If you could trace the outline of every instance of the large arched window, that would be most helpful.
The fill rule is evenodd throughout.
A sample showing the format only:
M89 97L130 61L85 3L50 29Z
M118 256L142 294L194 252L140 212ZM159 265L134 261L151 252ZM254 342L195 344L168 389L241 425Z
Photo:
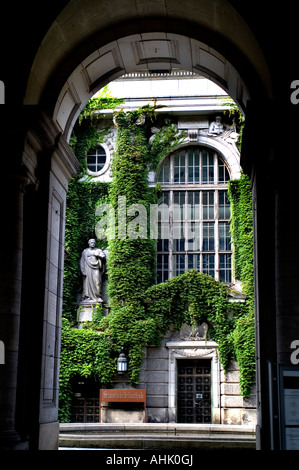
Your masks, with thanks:
M158 244L157 248L158 254L157 263L158 281L161 282L192 269L211 275L217 280L227 283L232 283L231 248L231 241L229 228L230 208L227 192L227 183L230 178L228 169L218 153L206 147L193 146L181 149L172 154L163 162L158 175L158 181L161 185L162 193L159 203Z

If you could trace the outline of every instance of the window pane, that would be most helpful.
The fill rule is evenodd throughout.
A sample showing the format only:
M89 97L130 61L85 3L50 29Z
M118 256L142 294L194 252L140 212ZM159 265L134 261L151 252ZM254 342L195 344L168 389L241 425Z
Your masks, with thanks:
M185 240L182 236L180 239L175 239L174 237L173 244L173 251L185 251Z
M198 183L200 180L200 165L199 152L199 148L192 148L194 149L189 149L188 156L188 182L191 183Z
M231 259L231 255L229 254L220 254L219 259L219 278L221 282L227 283L231 283L232 281L232 274Z
M214 192L210 191L203 191L202 195L203 213L203 219L206 220L210 219L214 219Z
M207 254L203 254L203 273L207 274L213 277L215 277L215 255Z
M188 193L188 198L187 219L189 220L199 220L200 218L200 192L195 192L191 191L189 192Z
M168 252L169 250L169 223L167 224L158 224L158 234L157 247L157 251L159 252L163 251L164 252Z
M219 158L218 159L218 165L219 179L219 183L225 183L229 181L230 179L228 170L226 166L223 161Z
M169 228L169 191L164 191L158 201L158 221L157 219L158 227L158 236L157 251L164 251L169 252L169 239L170 235Z
M185 151L177 153L174 156L174 183L185 183Z
M87 163L88 165L93 164L97 163L96 162L96 155L87 155Z
M99 155L98 154L97 162L98 160L98 164L102 164L102 166L104 166L106 159L106 155L101 155L103 154Z
M230 218L230 205L229 203L227 191L219 191L219 219L222 220L229 220Z
M214 251L214 223L203 223L203 243L202 250L205 251Z
M197 255L188 255L188 270L193 269L197 270L199 273L200 269L200 255L196 254Z
M163 282L167 280L169 276L168 259L168 255L158 255L157 258L157 279L158 283Z
M185 192L174 191L173 196L173 238L176 239L184 239L184 231L185 209ZM174 248L180 250L185 248ZM182 246L181 244L177 246Z
M209 152L205 149L203 149L202 152L202 182L205 183L213 183L214 181L214 159L213 154Z
M183 254L181 255L174 255L173 258L173 270L174 276L176 276L184 273L185 271L185 255Z
M158 177L158 181L164 183L169 183L170 181L170 158L167 158L164 162L160 170Z
M180 213L180 218L182 219L184 218L184 214L185 196L186 195L185 191L174 191L173 196L173 201L175 206L174 208L177 216L178 218Z
M97 171L99 171L103 168L106 161L106 154L105 149L101 146L100 145L97 149Z
M200 222L193 222L189 221L186 228L187 230L187 237L188 241L187 248L188 251L200 251Z
M231 240L229 223L224 222L220 222L219 225L219 250L222 251L230 251L231 249Z

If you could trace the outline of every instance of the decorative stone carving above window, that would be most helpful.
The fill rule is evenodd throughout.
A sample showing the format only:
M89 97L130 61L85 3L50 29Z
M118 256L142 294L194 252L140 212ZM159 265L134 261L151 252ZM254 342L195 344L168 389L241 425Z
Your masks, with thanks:
M189 129L188 132L188 137L190 141L197 141L198 133L198 129Z

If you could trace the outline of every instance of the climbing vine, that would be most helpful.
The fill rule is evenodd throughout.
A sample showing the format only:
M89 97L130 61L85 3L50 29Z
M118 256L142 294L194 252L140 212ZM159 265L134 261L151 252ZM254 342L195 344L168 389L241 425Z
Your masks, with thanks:
M233 264L235 272L235 277L242 282L242 290L247 297L244 314L236 322L233 334L233 341L236 354L236 358L240 367L240 384L242 393L246 396L250 394L251 385L255 377L255 329L254 306L254 274L253 251L253 233L252 202L251 183L249 177L242 173L239 180L234 180L229 182L229 195L231 207L231 229L232 241L235 247Z
M190 271L159 284L148 289L146 293L147 314L154 318L158 329L162 338L171 325L178 331L185 322L194 328L205 321L208 325L208 338L216 341L219 345L219 350L220 360L225 370L226 370L230 362L234 357L234 351L232 337L232 333L236 319L243 315L243 305L238 303L232 303L229 299L229 290L228 286L217 281L212 277L194 270Z
M157 285L156 280L156 255L155 240L149 239L149 206L157 201L157 190L149 188L147 180L149 169L156 170L162 158L186 138L170 120L159 124L153 135L152 128L158 122L154 106L147 106L129 113L115 112L114 120L117 130L117 140L112 166L112 183L94 183L81 177L86 174L86 152L103 139L107 130L101 126L97 118L94 126L94 115L99 103L93 103L84 113L77 125L72 140L73 148L81 164L81 172L70 184L67 203L66 226L66 257L65 261L62 342L60 385L60 421L68 421L70 414L70 381L73 376L95 377L106 384L112 383L115 376L117 356L123 346L129 361L129 377L132 384L137 384L145 345L159 345L171 325L179 330L185 322L193 328L205 321L208 325L208 337L219 344L220 360L225 370L234 357L240 365L240 382L243 395L248 397L254 376L254 358L251 353L254 340L252 305L253 295L250 262L250 220L247 226L242 220L247 216L248 202L244 176L241 183L232 182L230 188L233 221L232 230L233 240L238 247L242 237L248 241L246 248L237 250L235 256L235 271L243 282L249 302L243 304L229 301L229 287L206 275L193 270ZM109 240L108 285L110 313L104 317L100 306L92 322L80 330L73 327L76 321L76 301L81 285L78 261L88 239L94 235L97 219L95 208L104 201L112 205L115 215L115 237ZM107 240L97 240L97 246L107 248ZM146 209L146 216L140 213L140 205ZM134 207L128 215L127 207Z
M155 241L149 238L149 222L148 217L150 204L157 200L155 191L150 190L147 181L150 156L147 134L148 127L153 123L155 110L151 107L144 107L137 111L129 113L119 112L115 117L115 122L118 131L115 152L112 167L112 181L109 194L110 201L115 211L116 226L115 237L109 244L108 291L110 312L105 321L107 325L106 332L119 347L125 347L129 360L129 371L131 383L138 383L139 373L143 355L142 348L145 344L155 343L157 336L157 327L155 319L147 315L142 299L146 290L156 282L156 268L155 264L156 254ZM120 197L124 201L125 207L120 207ZM127 207L134 208L128 215ZM121 228L121 221L123 217L125 221Z
M91 99L83 109L75 126L70 140L70 144L80 164L80 168L76 177L72 178L69 183L67 198L65 238L65 258L63 304L63 316L75 325L77 310L77 299L81 289L81 279L78 261L84 248L86 248L88 240L95 237L94 229L99 219L95 212L95 208L108 200L109 183L94 183L91 178L86 176L87 163L86 154L92 148L103 142L110 128L103 124L99 117L98 110L112 109L121 104L122 100L113 97L106 86L98 95ZM97 247L106 248L107 243L97 240Z
M237 105L230 97L226 98L221 98L221 105L230 107L224 111L223 114L227 123L231 126L235 126L236 131L238 134L237 146L240 152L241 152L243 132L245 123L245 119Z
M148 222L147 218L150 203L154 203L154 193L149 189L147 180L149 157L147 141L145 135L145 126L140 124L141 118L138 112L128 114L120 113L115 118L116 125L118 130L115 153L112 166L112 181L109 194L111 204L115 210L116 220L116 228L115 237L109 245L109 300L112 306L118 304L127 304L134 300L138 300L147 288L155 282L155 267L153 263L155 256L155 243L148 235ZM126 209L131 206L137 208L129 216ZM139 215L138 222L133 227L133 220ZM121 207L119 198L123 198L125 206ZM139 213L140 209L145 209L146 213ZM124 221L122 228L120 220Z
M59 413L59 418L61 422L68 422L70 419L70 411L72 394L71 385L71 379L75 377L93 378L102 382L102 383L109 382L116 371L116 358L113 354L113 345L105 335L97 331L90 328L86 329L80 329L72 328L68 320L63 319L61 341L61 363L59 383L60 406Z

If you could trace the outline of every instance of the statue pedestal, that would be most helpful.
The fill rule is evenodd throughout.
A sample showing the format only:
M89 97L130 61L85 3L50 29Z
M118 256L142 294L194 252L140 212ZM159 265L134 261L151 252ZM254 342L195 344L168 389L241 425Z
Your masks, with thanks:
M98 306L103 308L103 314L105 317L108 313L108 306L106 303L98 304L90 304L92 303L86 304L82 303L81 305L80 303L77 312L77 328L82 328L83 323L88 322L90 322L94 320L94 314L96 310L97 305Z
M82 327L82 323L86 322L87 321L92 321L93 319L93 315L94 307L92 306L79 306L78 310L77 311L77 318L78 328Z

